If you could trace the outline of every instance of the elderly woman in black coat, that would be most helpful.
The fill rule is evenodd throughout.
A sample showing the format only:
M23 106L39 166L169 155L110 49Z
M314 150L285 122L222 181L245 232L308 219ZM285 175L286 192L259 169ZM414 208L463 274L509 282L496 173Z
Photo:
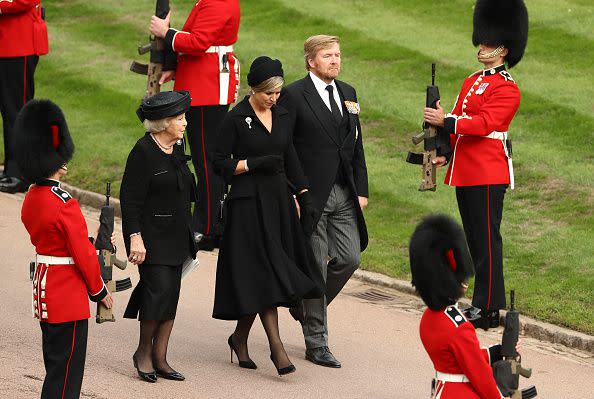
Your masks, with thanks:
M138 347L133 357L134 364L140 377L147 382L156 382L157 375L168 379L183 380L184 376L170 367L166 358L169 339L174 322L180 292L182 264L189 257L195 258L196 250L191 227L191 201L194 196L194 179L187 165L189 157L185 155L181 142L186 126L185 113L190 107L190 97L188 92L161 92L142 101L137 113L148 132L134 146L128 158L120 192L124 238L130 262L139 266L140 280L131 296L124 317L140 319L140 337Z
M308 187L292 142L289 112L275 104L284 81L281 62L267 57L259 57L252 64L247 79L253 93L238 104L226 117L221 125L214 165L217 171L231 186L224 209L226 213L225 230L218 260L213 318L238 321L235 331L228 340L232 358L235 351L242 368L257 368L248 353L247 340L253 322L258 313L268 337L272 360L280 375L295 371L284 349L279 333L277 307L291 307L304 297L318 297L322 295L323 280L313 258L304 231L312 232L316 211L313 207ZM294 197L299 202L301 213L300 222Z

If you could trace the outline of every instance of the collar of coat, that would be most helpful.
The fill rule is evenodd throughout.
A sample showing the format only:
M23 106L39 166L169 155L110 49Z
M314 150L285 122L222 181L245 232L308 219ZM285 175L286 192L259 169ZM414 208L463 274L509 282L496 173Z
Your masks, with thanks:
M255 112L249 102L249 94L233 108L232 112L237 116L249 116L256 117ZM278 116L288 114L287 110L281 106L277 105L273 105L271 109L273 116Z

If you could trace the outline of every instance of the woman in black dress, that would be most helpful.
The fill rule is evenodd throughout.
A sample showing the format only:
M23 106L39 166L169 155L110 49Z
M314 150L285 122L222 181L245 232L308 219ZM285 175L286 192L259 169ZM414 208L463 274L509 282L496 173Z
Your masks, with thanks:
M267 57L258 57L252 64L247 78L253 93L244 99L227 115L222 124L214 162L215 169L232 186L225 203L225 230L218 260L213 318L238 321L236 328L228 340L231 351L236 353L242 368L257 368L248 355L247 340L253 322L258 313L268 337L272 360L280 375L295 371L284 349L279 333L277 307L292 307L302 298L318 297L322 295L323 280L313 258L304 231L311 231L316 212L292 141L290 118L289 112L275 104L284 81L281 62ZM300 222L294 196L299 203L301 214Z
M140 319L140 337L138 347L133 357L134 364L141 378L149 382L156 382L157 375L168 379L183 380L184 376L170 367L166 359L168 343L174 322L180 292L182 264L188 257L196 258L196 249L190 224L191 218L190 203L194 193L194 179L187 165L189 157L185 155L181 143L186 125L185 114L191 104L188 92L162 92L142 101L137 113L148 132L134 146L128 158L122 182L120 195L124 238L130 262L139 266L140 280L130 298L124 317Z

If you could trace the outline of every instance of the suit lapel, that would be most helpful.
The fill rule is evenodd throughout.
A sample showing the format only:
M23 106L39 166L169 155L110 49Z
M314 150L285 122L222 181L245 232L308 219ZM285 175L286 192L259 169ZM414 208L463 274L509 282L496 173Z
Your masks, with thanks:
M355 116L349 113L344 103L346 101L353 101L355 100L345 95L345 91L342 82L335 80L336 85L340 94L341 100L341 106L344 114L348 116L349 126L349 131L347 136L343 140L343 141L357 130L357 122Z
M332 119L332 115L328 110L326 105L321 98L312 81L308 73L304 80L304 91L303 93L306 100L316 117L320 122L323 127L325 132L337 146L340 146L335 134L336 128L335 124Z

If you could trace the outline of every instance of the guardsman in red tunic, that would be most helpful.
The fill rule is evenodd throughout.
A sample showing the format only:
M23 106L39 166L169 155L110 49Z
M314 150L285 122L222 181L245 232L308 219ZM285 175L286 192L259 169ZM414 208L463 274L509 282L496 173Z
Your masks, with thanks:
M528 27L527 10L522 0L478 0L474 12L473 44L479 46L478 61L484 65L483 69L472 74L464 82L453 111L446 115L439 104L437 109L425 108L424 115L426 121L434 125L443 127L443 132L450 135L453 152L450 157L445 183L456 187L456 197L465 232L476 269L476 275L472 307L466 310L474 325L486 329L499 326L499 310L506 307L503 269L502 240L500 232L504 197L508 187L514 188L511 141L508 132L510 124L520 104L520 92L516 83L507 70L517 64L522 58L527 41ZM436 164L440 166L446 163L446 157L437 157Z
M48 54L48 38L46 25L43 19L43 10L39 0L0 0L0 110L3 122L4 148L5 161L3 173L0 177L0 191L12 193L25 191L29 185L25 183L14 158L14 144L15 140L13 127L17 114L27 101L34 97L34 74L40 55Z
M481 348L473 326L458 308L456 302L466 292L468 279L473 275L473 265L462 228L446 215L431 215L423 220L417 227L411 239L409 248L412 283L427 306L420 323L420 338L435 368L435 379L432 385L432 399L499 399L503 397L494 379L491 364L501 359L501 345L495 345L489 348Z
M102 301L109 309L112 305L112 299L102 280L96 252L88 237L86 223L77 201L60 187L60 178L67 173L66 163L72 158L74 147L64 117L59 107L47 100L30 100L20 112L14 126L16 134L15 157L25 178L33 182L23 202L21 218L36 249L36 267L33 280L32 299L33 317L39 320L42 333L43 354L46 374L41 395L41 399L79 399L85 364L89 311L89 298L94 302Z
M200 249L211 250L218 245L222 230L220 214L225 188L222 179L214 173L212 166L218 127L229 109L229 105L236 100L240 79L240 64L234 53L233 45L237 42L240 19L240 8L238 0L197 0L182 30L169 29L169 15L163 20L153 15L150 28L152 35L164 38L166 49L177 53L177 65L175 70L165 71L161 79L161 83L175 78L174 91L189 91L192 99L190 111L186 113L187 125L187 134L194 166L198 180L198 201L194 216L195 231L203 235L198 245Z

